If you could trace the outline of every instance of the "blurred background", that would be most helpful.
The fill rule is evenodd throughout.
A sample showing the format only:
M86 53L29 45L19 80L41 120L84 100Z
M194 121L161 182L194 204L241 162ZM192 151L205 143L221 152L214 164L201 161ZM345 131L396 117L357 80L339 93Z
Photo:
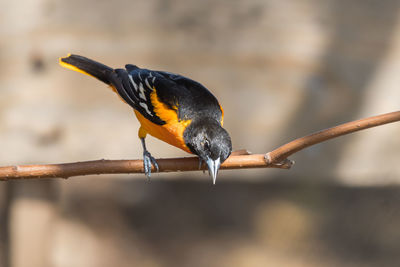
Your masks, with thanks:
M57 58L72 53L84 55L114 67L130 63L149 68L179 73L201 82L218 97L225 110L225 127L231 133L234 149L247 149L255 153L265 153L297 137L351 120L398 110L400 106L400 1L322 0L279 1L275 0L205 0L89 1L31 0L9 1L1 0L0 6L0 165L71 162L99 159L141 159L142 149L137 134L138 124L129 106L122 103L114 93L95 79L61 68ZM297 163L290 171L269 169L221 171L216 186L212 186L211 178L199 172L154 174L149 184L142 175L109 175L77 177L66 180L41 180L0 182L0 267L99 266L397 266L400 261L400 163L400 124L391 124L332 140L300 152L291 157ZM185 153L150 137L146 141L154 157L185 156Z

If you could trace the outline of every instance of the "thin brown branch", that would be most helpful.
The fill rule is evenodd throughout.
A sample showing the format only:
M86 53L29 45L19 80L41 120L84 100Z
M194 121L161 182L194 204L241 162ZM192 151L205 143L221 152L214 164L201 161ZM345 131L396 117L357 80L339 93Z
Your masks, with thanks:
M246 150L236 151L222 164L221 169L258 168L264 168L269 167L276 168L289 169L294 163L286 158L292 154L310 146L343 135L369 128L398 121L400 121L400 111L377 116L350 122L331 128L317 132L290 142L266 154L249 154ZM0 167L0 180L35 178L66 178L76 176L95 174L137 173L143 173L143 160L97 160L82 162L57 164L14 166ZM199 170L198 163L198 158L194 157L186 158L157 159L160 172L191 171Z
M97 174L138 173L143 173L143 160L96 160L82 162L57 164L33 165L0 167L0 180L15 179L38 178L67 178L73 176ZM159 166L159 172L190 171L199 170L199 161L197 157L187 157L183 158L156 159ZM221 169L254 168L270 167L266 163L264 154L255 154L251 155L232 156L227 159L221 167Z
M366 118L346 123L305 136L292 141L268 153L266 158L269 163L279 162L286 159L286 158L295 153L308 147L325 141L331 139L358 131L382 125L395 122L400 120L400 111L399 111Z

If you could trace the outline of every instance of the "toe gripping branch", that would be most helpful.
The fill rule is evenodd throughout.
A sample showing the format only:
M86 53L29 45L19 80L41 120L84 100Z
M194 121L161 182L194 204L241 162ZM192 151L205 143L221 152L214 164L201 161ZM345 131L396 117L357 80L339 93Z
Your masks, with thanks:
M154 157L153 157L147 150L143 152L143 159L144 171L147 178L150 179L151 173L152 163L154 166L157 173L159 171L159 167Z
M159 167L155 159L146 148L145 142L145 138L141 138L142 145L143 149L143 165L145 174L148 180L150 180L152 163L154 166L157 173L159 171Z

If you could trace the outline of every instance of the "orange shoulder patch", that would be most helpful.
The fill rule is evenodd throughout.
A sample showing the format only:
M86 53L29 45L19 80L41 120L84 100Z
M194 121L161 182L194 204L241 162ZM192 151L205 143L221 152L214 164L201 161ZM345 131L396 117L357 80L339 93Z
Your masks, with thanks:
M221 126L223 126L224 115L224 111L221 105L219 104L222 114L221 117Z
M173 109L170 109L166 104L159 101L157 94L155 89L150 93L151 102L153 106L153 110L156 115L162 120L166 122L167 124L171 122L178 122L177 107L173 107Z
M183 133L186 128L191 122L191 120L179 120L177 113L177 106L175 109L171 109L165 104L159 101L155 89L150 95L151 101L153 108L154 113L162 120L166 122L166 124L160 125L154 123L147 119L137 111L135 110L136 117L137 117L141 124L142 132L143 130L153 136L169 144L179 148L189 153L192 153L185 143L183 137Z

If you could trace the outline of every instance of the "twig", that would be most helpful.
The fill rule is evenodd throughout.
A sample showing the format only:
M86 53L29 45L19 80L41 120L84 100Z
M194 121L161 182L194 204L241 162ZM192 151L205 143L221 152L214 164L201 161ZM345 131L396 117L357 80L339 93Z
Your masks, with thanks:
M264 168L268 167L276 168L289 169L294 163L286 158L292 154L310 146L343 135L369 128L398 121L400 121L400 111L354 121L331 128L317 132L290 142L266 154L250 154L244 150L234 152L222 165L220 169L257 168ZM35 178L66 178L74 176L97 174L138 173L143 173L143 160L97 160L82 162L57 164L14 166L0 167L0 180ZM198 165L198 158L193 157L181 158L158 159L159 172L188 171L192 171L199 170Z
M358 131L382 125L395 122L400 120L400 111L399 111L366 118L346 123L305 136L292 141L268 153L267 154L268 163L280 162L284 160L291 155L303 149L308 147L325 141L331 139Z

